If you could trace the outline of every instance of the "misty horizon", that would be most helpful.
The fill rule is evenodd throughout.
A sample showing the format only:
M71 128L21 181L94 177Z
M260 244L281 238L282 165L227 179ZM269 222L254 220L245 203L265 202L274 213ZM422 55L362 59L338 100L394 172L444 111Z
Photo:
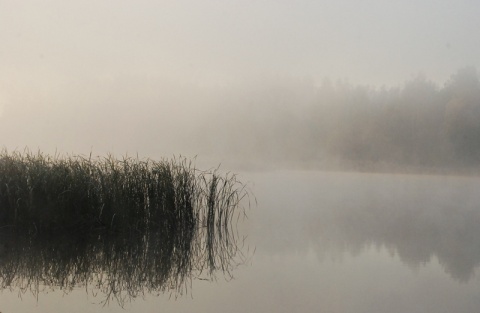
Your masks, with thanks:
M245 84L226 87L184 89L173 85L164 92L154 92L158 84L139 84L128 86L120 82L92 87L96 96L51 102L33 100L28 110L23 107L4 106L2 118L3 147L9 150L38 149L48 152L101 155L109 153L159 158L175 155L197 156L201 162L214 166L221 162L243 168L299 168L336 169L370 171L421 171L448 172L478 167L480 129L475 122L480 116L480 85L477 70L473 67L465 67L452 74L450 79L441 86L421 74L399 86L390 88L351 84L344 81L333 82L327 79L316 87L311 80L282 78L261 84ZM133 91L129 97L111 96L113 90L124 91ZM28 128L16 127L28 123Z
M469 119L474 120L476 95L455 106L453 102L459 87L477 93L480 46L474 36L479 28L478 4L472 2L448 3L390 3L374 0L359 4L350 0L331 2L296 1L228 2L187 0L170 3L146 0L136 3L117 1L70 3L54 0L43 3L27 0L4 3L0 11L2 47L0 54L0 147L10 150L38 149L47 153L137 155L157 159L174 155L197 156L200 163L215 166L220 163L239 168L301 168L362 170L441 171L471 168L478 150L474 144L477 130ZM411 133L412 119L418 122Z

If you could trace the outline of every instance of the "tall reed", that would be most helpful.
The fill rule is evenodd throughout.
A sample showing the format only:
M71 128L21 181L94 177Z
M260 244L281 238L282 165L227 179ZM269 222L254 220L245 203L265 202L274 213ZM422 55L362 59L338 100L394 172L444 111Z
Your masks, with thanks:
M203 171L197 170L192 162L184 158L158 161L126 157L118 159L110 155L106 157L46 155L40 152L35 153L1 150L0 158L0 245L9 248L0 253L4 266L0 266L0 288L32 288L38 293L38 284L71 289L79 282L83 284L94 284L106 294L106 299L116 298L122 303L125 295L134 298L145 291L160 292L171 289L181 290L192 274L213 278L219 270L230 277L232 269L244 259L238 243L239 237L234 222L246 214L241 202L250 195L246 187L232 174L219 175L217 170ZM55 256L69 244L60 244L64 248L52 247L45 250L45 242L55 242L59 240L75 242L75 249L64 255L66 261L58 263ZM55 275L41 274L63 265L55 271ZM89 255L94 259L80 258L79 255ZM79 264L70 260L82 260ZM29 282L37 282L33 288ZM86 250L78 251L84 245Z
M177 233L177 229L182 230L182 236L193 236L192 227L199 225L216 232L218 236L223 236L225 231L218 227L232 221L232 214L242 214L241 209L238 205L242 198L249 195L244 186L231 173L221 177L216 171L199 171L192 162L184 158L156 161L148 159L125 157L118 159L110 155L106 157L78 156L52 156L41 153L19 152L8 152L4 149L0 154L0 227L22 231L37 232L54 234L62 232L85 231L99 228L114 232L156 230L168 233ZM212 240L212 234L208 234L207 240Z

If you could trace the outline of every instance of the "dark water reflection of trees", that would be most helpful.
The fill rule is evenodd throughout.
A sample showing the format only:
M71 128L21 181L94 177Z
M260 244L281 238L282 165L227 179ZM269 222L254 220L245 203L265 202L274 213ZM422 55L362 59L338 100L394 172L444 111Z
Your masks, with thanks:
M425 175L403 175L348 173L318 173L291 172L277 174L262 181L260 176L257 180L259 185L270 186L263 191L267 196L265 210L259 210L259 219L276 227L268 230L262 229L256 230L260 233L258 250L264 251L272 255L296 253L302 255L312 250L320 261L331 258L339 260L346 254L356 256L371 248L385 249L408 266L415 269L430 265L437 260L446 273L453 279L459 282L467 282L472 281L480 264L480 179L476 177L465 177Z
M319 256L325 255L325 251L345 251L356 254L371 246L384 247L394 255L398 256L406 265L416 268L427 264L436 258L447 273L454 279L461 282L467 282L474 276L476 268L480 266L480 196L472 189L476 181L450 179L450 184L439 178L432 177L416 181L412 178L399 183L388 183L384 181L383 185L373 184L358 188L358 192L353 196L346 193L340 205L333 205L308 214L305 228L310 242Z

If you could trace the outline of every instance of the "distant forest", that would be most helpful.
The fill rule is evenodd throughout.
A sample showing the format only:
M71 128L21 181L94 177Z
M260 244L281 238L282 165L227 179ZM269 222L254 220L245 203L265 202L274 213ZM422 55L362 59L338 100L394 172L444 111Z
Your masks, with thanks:
M213 152L221 149L233 155L248 159L277 164L313 167L334 167L361 170L386 170L390 169L435 171L448 170L471 170L480 166L480 81L475 68L465 68L458 71L441 88L421 75L397 88L374 88L366 86L353 86L348 83L324 81L319 87L291 86L279 86L267 87L258 92L241 97L234 103L219 108L206 130L212 140L209 147Z

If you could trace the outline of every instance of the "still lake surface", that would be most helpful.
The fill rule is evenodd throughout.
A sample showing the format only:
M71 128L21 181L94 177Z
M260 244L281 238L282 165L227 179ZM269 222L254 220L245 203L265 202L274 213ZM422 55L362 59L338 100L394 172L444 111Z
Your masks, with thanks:
M7 288L0 292L0 309L1 313L20 312L257 312L341 312L347 313L406 312L478 312L480 308L480 277L477 273L480 260L480 178L472 177L310 172L297 171L278 171L278 172L244 173L238 179L249 183L258 203L247 210L248 219L239 224L239 232L247 236L244 251L248 257L246 262L232 270L234 279L225 279L220 272L215 281L193 280L186 293L176 296L169 293L157 295L146 294L126 303L123 308L113 302L103 307L100 297L85 291L85 286L76 288L66 294L56 289L34 295L30 292Z

